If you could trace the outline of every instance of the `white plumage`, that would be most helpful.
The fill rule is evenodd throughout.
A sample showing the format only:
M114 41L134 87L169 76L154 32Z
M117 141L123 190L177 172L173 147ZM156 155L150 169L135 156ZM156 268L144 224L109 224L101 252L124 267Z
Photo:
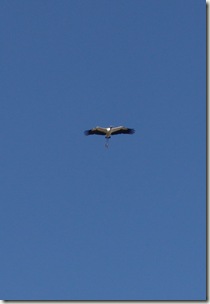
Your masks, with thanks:
M83 133L87 136L90 135L104 135L107 140L106 147L108 147L108 140L112 135L125 134L134 134L136 130L122 126L114 127L111 126L107 128L105 128L97 126L98 127L93 128L89 130L87 130Z

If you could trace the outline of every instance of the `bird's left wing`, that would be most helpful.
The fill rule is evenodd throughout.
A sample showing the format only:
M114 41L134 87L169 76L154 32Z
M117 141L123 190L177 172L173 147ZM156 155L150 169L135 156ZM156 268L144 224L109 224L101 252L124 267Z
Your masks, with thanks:
M121 126L117 126L119 127L112 127L112 131L111 129L112 133L114 133L123 129L125 129L125 127Z
M112 135L123 134L134 134L135 132L135 130L133 129L128 128L121 126L117 127L112 128L112 133L111 133Z

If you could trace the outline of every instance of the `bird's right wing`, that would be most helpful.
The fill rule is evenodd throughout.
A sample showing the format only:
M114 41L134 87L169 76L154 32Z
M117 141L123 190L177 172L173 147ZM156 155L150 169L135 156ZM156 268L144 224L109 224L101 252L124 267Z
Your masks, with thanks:
M105 134L107 133L107 129L102 127L97 126L95 129L96 130Z
M94 128L89 130L87 130L83 133L88 136L89 135L103 135L103 136L105 135L107 131L106 128L98 127Z

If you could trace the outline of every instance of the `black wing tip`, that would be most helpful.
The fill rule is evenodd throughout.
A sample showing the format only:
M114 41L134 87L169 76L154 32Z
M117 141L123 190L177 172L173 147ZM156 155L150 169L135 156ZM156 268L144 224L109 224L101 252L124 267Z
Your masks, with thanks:
M128 134L134 134L135 133L135 129L128 129Z
M90 130L85 130L84 133L84 135L88 136L89 134L90 136Z

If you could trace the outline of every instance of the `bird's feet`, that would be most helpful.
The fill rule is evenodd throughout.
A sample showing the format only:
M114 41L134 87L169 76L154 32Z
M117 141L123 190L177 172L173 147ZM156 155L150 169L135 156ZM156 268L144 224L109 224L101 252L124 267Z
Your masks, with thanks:
M106 140L105 147L108 148L109 144L109 138L106 138Z

